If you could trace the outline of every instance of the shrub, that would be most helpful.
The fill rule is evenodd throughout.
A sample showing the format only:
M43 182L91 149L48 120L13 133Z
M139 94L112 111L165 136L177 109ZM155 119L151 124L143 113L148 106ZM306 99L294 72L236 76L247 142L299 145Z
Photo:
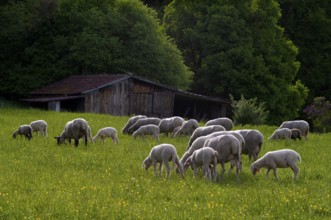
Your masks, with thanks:
M243 95L241 95L241 99L237 101L236 102L231 94L230 97L232 102L233 114L233 119L235 124L239 124L243 125L248 124L256 125L260 124L264 124L268 116L269 112L265 109L265 105L264 102L260 103L257 102L257 98L256 97L252 99L245 99Z
M304 111L308 116L308 118L312 120L314 131L315 132L330 132L331 130L331 103L324 97L315 97L312 105L308 106L304 109Z

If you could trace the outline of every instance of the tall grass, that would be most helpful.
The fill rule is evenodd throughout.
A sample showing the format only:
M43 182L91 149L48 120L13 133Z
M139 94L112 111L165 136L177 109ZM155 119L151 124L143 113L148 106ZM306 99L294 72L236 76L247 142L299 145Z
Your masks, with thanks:
M159 143L149 137L145 141L121 134L121 129L129 118L97 114L75 113L60 113L28 109L0 108L0 165L1 169L0 182L0 219L7 219L235 219L331 219L330 185L331 181L330 167L331 143L331 134L309 134L309 141L265 141L260 157L269 150L291 148L300 153L302 159L298 181L293 180L293 172L289 169L279 169L279 182L271 174L267 180L263 172L254 177L249 170L250 163L244 154L243 159L243 170L239 177L240 181L236 184L234 173L226 174L223 181L216 183L206 182L200 173L198 178L194 178L191 170L187 170L185 180L173 172L167 181L164 174L162 178L155 177L152 168L146 172L142 168L142 162L154 145L165 142L174 144L180 156L184 153L188 137L173 138L161 136ZM81 143L78 148L69 145L57 146L53 136L59 135L67 121L81 116L88 121L94 134L102 127L111 126L117 129L120 142L117 146L108 139L104 145L100 142L93 144L89 143L87 148ZM49 123L48 138L34 135L30 142L22 138L13 139L11 134L21 125L37 119L44 119ZM245 126L245 128L254 128L260 130L267 139L276 127L266 126Z

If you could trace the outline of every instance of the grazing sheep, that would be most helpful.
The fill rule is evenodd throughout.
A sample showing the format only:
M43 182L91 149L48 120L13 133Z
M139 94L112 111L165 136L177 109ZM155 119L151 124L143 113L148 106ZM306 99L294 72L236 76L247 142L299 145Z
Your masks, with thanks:
M268 152L262 157L256 161L251 164L251 170L254 176L257 172L259 172L261 168L267 168L266 176L268 177L268 175L271 169L273 170L275 178L278 180L277 172L277 168L285 168L290 167L292 170L294 174L294 179L296 179L299 172L300 171L296 164L297 161L301 162L301 158L299 154L296 151L288 149L284 149L282 150L270 151Z
M33 121L30 123L31 129L32 127L32 132L37 132L38 134L38 130L40 132L42 136L47 136L47 126L48 126L46 121L42 120L35 120L37 121Z
M135 115L137 116L132 116L128 121L126 125L122 128L122 133L124 134L128 134L128 128L130 127L140 119L144 118L148 118L146 116L142 115Z
M297 140L296 139L302 140L301 139L301 135L302 137L301 132L299 129L294 128L292 129L291 130L291 139Z
M136 138L137 136L141 136L144 140L145 135L151 135L157 140L159 140L159 126L151 124L147 125L145 125L140 127L139 129L134 132L132 136L134 137L132 138Z
M236 181L238 181L239 172L240 168L241 154L241 148L240 143L236 137L232 135L219 135L221 136L214 137L209 139L205 141L204 147L210 147L218 152L218 162L221 164L222 168L222 173L221 178L222 180L225 172L225 163L232 161L234 161L234 165L236 166Z
M205 143L208 139L222 135L231 135L235 137L239 141L240 145L240 150L241 152L245 144L245 142L242 136L238 133L234 131L221 131L217 132L214 132L208 135L202 136L197 138L187 150L183 155L180 160L181 164L185 164L184 163L193 153L195 151L199 149L203 148L203 147ZM231 161L231 166L229 171L230 173L235 165L235 163ZM240 163L240 171L241 169L241 161Z
M234 126L234 125L232 120L226 117L220 117L222 118L218 118L210 120L206 122L205 126L216 125L220 125L224 127L227 131L231 130Z
M22 125L20 126L19 126L18 130L14 132L13 133L13 138L16 138L17 135L20 135L22 138L22 134L23 135L26 137L24 138L30 140L32 137L32 127L29 125Z
M183 168L179 161L177 154L176 149L173 145L169 144L161 144L152 148L149 154L143 162L142 164L143 168L147 171L150 166L153 165L155 175L157 176L156 168L156 164L159 163L159 172L161 177L162 171L162 165L163 163L166 167L167 171L167 178L169 178L170 174L170 167L168 161L172 161L173 165L173 169L175 164L176 164L183 179L184 177Z
M138 128L144 125L152 124L156 125L160 125L159 124L161 120L161 119L154 117L151 117L147 118L143 118L139 119L131 126L127 129L127 133L131 135L137 130L138 130Z
M197 175L198 169L199 167L203 167L203 173L207 180L211 180L212 176L211 173L213 173L214 179L214 181L216 181L217 175L218 152L213 149L209 147L205 147L197 150L193 152L193 154L185 161L184 166L184 170L191 166L193 167L195 178ZM210 168L210 164L212 164L213 171L211 172Z
M175 116L174 117L166 118L162 119L159 124L158 126L159 126L160 133L164 133L166 136L167 134L173 132L173 130L177 127L182 125L184 121L183 117Z
M204 136L210 134L214 132L220 131L224 131L226 130L223 126L219 125L212 125L210 126L200 127L196 128L192 135L191 136L188 143L188 147L189 145L190 147L194 140L201 136Z
M252 156L254 161L257 160L258 156L258 155L262 147L262 145L264 141L264 137L262 133L260 131L252 129L245 129L243 130L235 130L240 134L241 134L245 141L245 145L242 149L242 154L248 155L249 159L250 160Z
M72 137L75 141L75 146L77 147L79 143L79 139L83 137L85 142L85 146L87 146L87 141L89 134L88 124L85 119L79 118L78 118L71 121L67 122L63 131L60 136L55 137L56 140L57 138L57 143L60 144L64 143L67 138L70 144L71 142Z
M301 131L301 135L305 137L306 141L308 139L309 127L309 123L303 120L296 120L292 121L286 121L281 124L279 128L287 128L291 129L296 128L300 130Z
M291 138L291 134L292 134L291 130L287 128L278 128L280 129L276 129L272 135L267 139L270 140L276 140L285 139L289 139Z
M180 135L184 135L191 136L195 130L195 129L199 127L198 121L194 119L190 119L187 121L183 122L182 126L180 126L178 130L174 133L173 137L179 136Z
M111 127L104 127L106 128L101 128L97 133L92 139L92 142L94 142L98 139L101 139L101 142L104 143L104 142L107 137L112 139L113 143L118 144L119 142L117 135L117 130L115 128Z

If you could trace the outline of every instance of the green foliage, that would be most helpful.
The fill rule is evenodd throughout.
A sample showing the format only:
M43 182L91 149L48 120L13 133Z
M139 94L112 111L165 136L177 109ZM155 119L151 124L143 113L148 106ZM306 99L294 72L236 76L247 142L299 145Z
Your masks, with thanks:
M308 116L308 118L312 120L313 124L313 130L316 132L331 132L331 103L324 97L316 97L312 105L308 106L304 109L304 111Z
M138 0L131 1L121 0L89 1L74 0L44 1L28 0L15 4L9 4L0 8L1 27L0 42L1 56L0 66L2 70L1 75L0 89L1 93L22 95L32 90L53 81L75 74L115 73L114 74L131 72L160 82L187 90L192 78L192 73L184 64L181 53L171 39L165 35L153 10L149 9Z
M166 181L164 172L161 178L155 177L152 168L145 172L140 165L154 145L164 142L174 144L180 157L184 152L189 137L173 138L161 136L160 143L149 137L145 141L118 133L120 142L117 146L108 139L105 143L97 142L93 144L89 143L87 148L80 144L78 148L68 145L57 146L53 137L59 134L67 121L80 116L88 120L94 134L102 127L111 126L120 131L129 117L114 117L109 115L77 113L60 113L35 110L0 109L0 122L2 126L0 130L0 164L1 168L0 183L0 219L233 219L331 219L330 201L331 191L329 185L331 178L329 170L329 157L320 155L331 155L331 148L327 147L331 140L331 134L309 134L308 141L282 141L276 142L264 141L260 156L271 150L290 148L299 152L302 158L302 163L298 164L300 170L298 181L292 181L293 174L290 169L278 169L280 181L276 181L272 174L267 179L264 174L265 170L255 176L251 174L249 161L246 155L242 156L243 169L239 176L239 182L235 183L235 173L226 173L223 181L216 183L206 182L200 171L197 178L193 178L193 171L187 170L184 180L172 170L170 178ZM49 136L45 138L35 134L30 142L20 138L14 139L10 135L19 125L36 119L45 119L49 125ZM270 136L276 127L263 125L236 127L234 129L251 128L258 129L266 137Z
M309 102L313 101L314 97L323 96L330 100L331 98L331 79L330 75L331 65L330 49L331 45L330 39L331 33L330 25L331 27L331 6L329 1L325 0L314 1L306 0L280 0L279 3L282 10L282 18L280 19L280 23L285 29L285 33L294 43L294 44L301 49L297 58L301 65L297 75L297 78L301 80L310 90L309 97Z
M208 94L226 97L231 94L238 99L242 93L248 98L258 97L263 102L269 112L269 122L278 123L296 114L298 108L286 108L290 102L287 98L291 93L290 88L294 81L299 67L296 57L298 50L292 42L284 36L284 31L278 24L281 14L277 0L223 1L200 1L196 2L190 1L174 1L165 9L164 23L167 33L175 38L177 44L183 52L187 65L195 72L193 89Z
M259 103L258 104L257 99L256 97L252 99L245 99L243 95L241 95L241 99L236 101L236 99L235 101L232 95L230 97L232 102L233 116L234 123L237 125L247 125L245 124L258 125L265 124L268 116L268 112L265 108L265 104L263 102Z

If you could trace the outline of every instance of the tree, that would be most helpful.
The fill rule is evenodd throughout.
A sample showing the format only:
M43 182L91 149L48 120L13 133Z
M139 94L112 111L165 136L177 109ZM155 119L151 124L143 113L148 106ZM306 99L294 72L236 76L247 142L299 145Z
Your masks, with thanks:
M265 103L266 107L269 112L269 122L277 124L286 119L293 116L301 106L295 106L295 108L287 108L293 104L288 98L295 83L295 79L299 64L296 60L298 50L290 40L284 37L284 31L278 24L281 14L279 6L275 0L238 0L234 1L226 0L199 1L175 0L166 7L163 21L167 33L175 39L178 46L182 51L187 65L195 72L192 89L211 95L226 96L231 93L236 100L243 95L249 99L257 97L260 101ZM297 98L303 100L304 96Z
M315 1L305 0L279 0L282 11L282 16L279 23L285 28L285 33L299 48L299 53L297 58L301 65L296 78L308 87L310 91L308 99L311 103L316 96L324 96L328 99L331 99L331 75L330 76L331 68L331 43L330 39L331 35L331 3L327 0L319 0Z
M181 53L171 39L165 34L156 17L156 13L142 4L140 1L116 0L93 1L83 0L46 0L40 1L29 0L16 4L10 4L0 8L0 17L6 18L7 24L1 23L1 28L8 30L0 35L1 49L1 56L7 59L0 61L0 65L3 69L0 92L10 94L24 94L32 89L37 88L48 83L73 74L118 73L130 72L153 80L184 89L190 84L192 73L184 64ZM8 44L11 35L18 36L14 43ZM12 51L18 52L13 55ZM21 22L17 22L18 17Z

